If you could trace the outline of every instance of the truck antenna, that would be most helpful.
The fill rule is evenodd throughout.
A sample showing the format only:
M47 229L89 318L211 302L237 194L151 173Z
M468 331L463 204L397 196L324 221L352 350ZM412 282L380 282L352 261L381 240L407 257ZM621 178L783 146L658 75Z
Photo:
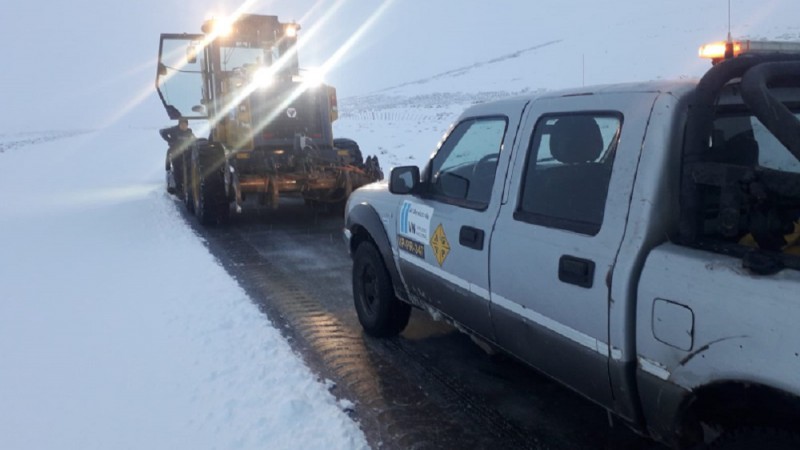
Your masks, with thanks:
M727 38L728 42L732 42L731 29L731 0L728 0L728 29Z

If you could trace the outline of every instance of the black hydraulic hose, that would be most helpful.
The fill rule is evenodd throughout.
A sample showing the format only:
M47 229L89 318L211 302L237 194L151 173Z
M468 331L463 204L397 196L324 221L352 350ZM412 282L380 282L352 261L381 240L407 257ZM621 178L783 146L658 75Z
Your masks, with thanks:
M800 161L800 120L769 90L768 85L789 78L800 81L800 60L791 62L772 62L759 65L747 71L742 78L741 89L742 98L756 116L764 125L796 158ZM796 80L795 84L800 85Z

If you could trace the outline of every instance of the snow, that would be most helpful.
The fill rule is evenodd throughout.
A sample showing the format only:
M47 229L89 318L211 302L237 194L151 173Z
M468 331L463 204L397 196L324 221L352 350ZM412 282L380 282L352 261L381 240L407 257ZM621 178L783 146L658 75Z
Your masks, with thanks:
M164 191L164 145L155 130L169 123L153 89L157 37L160 32L196 32L207 14L230 12L242 5L236 1L216 0L109 3L93 0L67 2L16 2L0 19L4 49L0 119L0 449L140 449L367 448L364 435L349 415L354 399L334 398L330 381L317 379L237 284L223 270L178 213L177 205ZM699 44L724 38L728 27L725 0L682 0L673 2L550 0L523 2L472 0L436 2L425 0L299 0L291 2L246 1L245 10L301 22L302 66L321 66L363 28L363 35L326 74L339 91L341 117L335 125L336 136L356 138L365 154L378 154L385 171L393 166L424 163L453 120L469 104L520 93L590 84L700 76L709 64L695 57ZM735 37L800 40L800 3L795 0L733 1L732 32Z
M350 449L367 447L363 433L344 411L353 407L346 398L339 402L328 391L331 385L318 381L238 285L211 256L199 238L183 222L175 203L163 190L163 148L154 130L111 129L4 150L0 158L0 314L0 449L80 449L273 448Z

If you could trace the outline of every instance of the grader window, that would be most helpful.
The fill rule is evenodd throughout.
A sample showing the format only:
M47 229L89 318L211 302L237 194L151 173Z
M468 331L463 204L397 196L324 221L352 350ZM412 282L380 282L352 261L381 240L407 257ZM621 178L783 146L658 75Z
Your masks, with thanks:
M157 83L158 91L166 108L172 119L180 117L195 118L205 118L204 114L198 112L197 106L202 105L203 93L203 79L202 70L204 63L203 52L195 50L201 48L198 41L178 36L162 36L160 56L157 77Z
M255 66L269 65L271 61L270 53L261 48L257 48L234 46L236 47L221 47L221 69L224 71L231 71L235 69L244 69L248 67Z

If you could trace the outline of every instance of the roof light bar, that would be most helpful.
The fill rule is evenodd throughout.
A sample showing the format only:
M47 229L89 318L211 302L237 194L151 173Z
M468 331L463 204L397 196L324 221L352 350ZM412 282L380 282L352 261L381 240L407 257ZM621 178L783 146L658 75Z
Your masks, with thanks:
M708 44L701 46L698 53L701 58L711 59L716 62L726 59L749 53L785 53L800 54L800 42L772 41L762 41L744 40L742 41L725 41Z

